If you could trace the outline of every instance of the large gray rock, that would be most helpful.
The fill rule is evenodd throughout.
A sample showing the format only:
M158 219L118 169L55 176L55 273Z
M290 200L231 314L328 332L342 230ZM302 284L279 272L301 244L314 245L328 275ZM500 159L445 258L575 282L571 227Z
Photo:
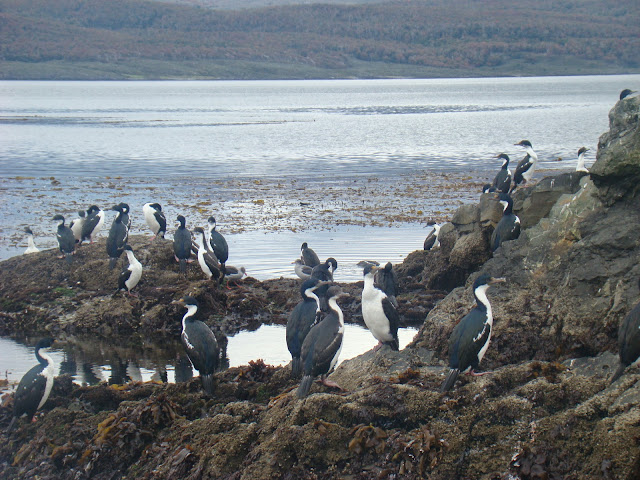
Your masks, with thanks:
M600 190L600 196L605 203L609 204L629 192L633 194L640 188L637 180L640 175L640 97L631 97L617 102L609 114L610 131L601 136L599 140L597 159L590 170L591 177L596 185Z

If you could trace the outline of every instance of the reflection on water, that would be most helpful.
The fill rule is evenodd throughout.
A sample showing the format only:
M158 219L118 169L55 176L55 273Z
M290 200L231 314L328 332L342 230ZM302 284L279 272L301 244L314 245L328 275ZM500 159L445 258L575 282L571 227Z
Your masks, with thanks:
M99 341L89 338L69 337L58 347L54 347L50 354L57 366L56 375L69 374L77 384L95 385L101 382L112 384L121 384L134 381L184 382L199 374L194 371L179 339L150 341L142 338L115 338L110 341ZM223 368L245 365L251 360L263 359L265 363L273 365L287 365L291 358L286 346L285 327L280 325L264 325L254 331L243 331L229 338ZM0 369L13 389L21 378L36 362L33 347L8 338L0 338ZM345 327L344 341L340 361L355 357L373 348L378 343L366 328L348 323ZM413 338L418 330L414 328L404 328L399 331L400 348L404 348ZM31 345L36 344L35 339L25 342Z

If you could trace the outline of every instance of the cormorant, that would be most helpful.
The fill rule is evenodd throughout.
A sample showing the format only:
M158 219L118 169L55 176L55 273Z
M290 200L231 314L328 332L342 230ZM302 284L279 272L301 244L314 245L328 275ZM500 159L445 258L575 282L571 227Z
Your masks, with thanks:
M215 389L214 374L218 366L219 360L219 350L218 343L215 336L209 327L203 322L194 318L198 308L198 303L196 299L190 296L186 296L181 299L171 303L182 305L188 309L182 320L182 327L181 340L188 356L193 366L200 374L204 390L212 395Z
M495 278L483 273L475 281L473 285L474 296L477 304L454 328L449 340L449 361L450 371L441 388L441 392L446 392L452 388L460 372L469 372L476 375L482 375L473 373L474 369L477 369L489 345L492 331L493 319L492 310L486 292L490 285L501 282L505 282L505 278Z

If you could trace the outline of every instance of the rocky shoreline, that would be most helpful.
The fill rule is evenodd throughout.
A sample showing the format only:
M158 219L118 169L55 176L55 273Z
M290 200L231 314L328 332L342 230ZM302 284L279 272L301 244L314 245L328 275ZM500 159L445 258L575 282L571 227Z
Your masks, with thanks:
M346 390L340 393L315 384L306 400L296 399L288 367L272 367L258 361L217 373L215 394L210 397L201 391L199 379L177 384L133 383L122 386L81 387L60 376L38 422L20 425L10 438L3 432L11 419L11 395L1 408L0 474L5 478L151 478L306 479L430 478L535 479L636 479L640 470L640 371L634 366L610 386L608 380L617 366L617 328L628 311L638 302L640 198L640 97L619 101L610 113L610 131L601 137L597 159L589 175L569 173L548 177L515 192L513 200L524 230L518 239L504 244L491 255L489 237L502 212L494 194L483 194L477 204L461 206L442 228L440 249L414 252L396 267L400 281L400 312L404 322L423 325L414 342L400 353L381 348L342 363L330 377ZM169 303L188 289L203 305L203 318L222 334L255 322L283 322L297 300L296 280L244 281L238 290L214 289L193 270L186 278L161 264L172 260L161 242L142 249L143 239L133 237L152 275L135 300L113 295L111 279L97 275L91 250L101 244L82 247L78 265L64 270L53 252L40 253L40 258L18 257L0 263L0 334L22 331L63 335L85 331L102 336L130 332L178 334L180 313ZM448 336L473 303L470 285L478 272L507 277L507 283L489 291L495 318L493 339L481 366L492 373L481 377L462 376L455 389L445 395L439 392L446 366ZM342 285L350 296L340 304L347 317L358 322L360 283Z

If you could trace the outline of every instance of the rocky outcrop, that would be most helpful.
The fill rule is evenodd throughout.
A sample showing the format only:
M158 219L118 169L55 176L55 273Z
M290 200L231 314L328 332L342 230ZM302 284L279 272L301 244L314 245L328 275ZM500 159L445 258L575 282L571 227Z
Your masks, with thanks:
M601 142L595 174L581 179L574 175L545 179L516 193L520 201L518 214L528 222L519 239L505 243L491 255L485 243L497 218L495 197L482 195L478 206L466 207L441 229L441 248L426 252L415 252L397 269L405 286L454 289L431 310L413 344L399 353L384 348L344 362L330 377L346 390L339 392L314 384L309 397L297 400L288 367L274 368L258 362L217 373L215 394L209 398L201 391L198 378L182 384L132 384L122 387L80 387L60 378L38 424L20 425L13 438L0 441L0 474L7 478L217 478L242 479L287 478L522 479L598 478L635 479L640 471L640 370L633 366L611 386L609 380L617 365L616 331L621 320L638 300L640 199L635 186L640 180L636 131L626 118L638 118L640 100L631 98L618 103L611 113L612 130ZM447 370L447 340L456 323L473 305L470 283L480 272L508 278L506 284L488 290L495 318L493 339L481 366L493 373L480 377L461 376L453 390L445 395L438 392ZM0 425L9 424L11 397L0 411ZM9 313L17 313L26 306L14 303Z

